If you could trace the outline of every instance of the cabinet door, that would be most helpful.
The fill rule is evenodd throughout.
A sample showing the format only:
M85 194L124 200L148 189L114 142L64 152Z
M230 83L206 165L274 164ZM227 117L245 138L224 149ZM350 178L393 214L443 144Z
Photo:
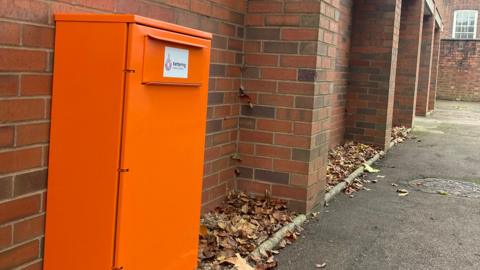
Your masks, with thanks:
M127 45L127 23L77 22L67 22L59 21L56 26L56 36L52 107L52 114L46 220L46 235L44 269L49 270L100 270L111 269L113 263L118 182L123 107L125 64Z
M129 30L127 68L131 70L126 80L126 92L121 165L124 170L120 178L120 185L116 250L116 266L126 270L165 269L194 269L196 264L202 181L210 50L210 41L203 39L135 24L131 24Z

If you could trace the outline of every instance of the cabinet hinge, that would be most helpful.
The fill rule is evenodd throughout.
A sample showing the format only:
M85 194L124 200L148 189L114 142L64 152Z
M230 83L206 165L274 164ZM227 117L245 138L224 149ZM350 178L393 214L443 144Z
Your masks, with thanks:
M135 73L135 70L133 69L124 69L124 72L129 73Z
M127 168L120 168L119 167L118 172L127 172L130 170Z
M122 266L114 266L113 265L112 270L124 270L124 267Z

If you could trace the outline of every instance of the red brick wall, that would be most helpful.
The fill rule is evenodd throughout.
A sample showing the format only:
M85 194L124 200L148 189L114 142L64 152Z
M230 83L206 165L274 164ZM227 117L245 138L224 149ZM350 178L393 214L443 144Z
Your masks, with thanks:
M177 18L176 23L214 33L210 72L211 76L208 102L206 147L205 152L205 166L203 187L204 191L202 196L203 206L202 211L206 212L219 205L224 199L228 190L234 189L235 169L235 162L230 158L237 151L238 123L239 110L238 89L240 85L240 71L243 64L243 40L245 32L244 23L246 7L246 1L226 0L213 0L209 1L191 0L191 11L207 15L203 16L187 12L186 18L195 18L193 23L188 23L189 19L182 21Z
M37 266L42 252L45 202L49 126L50 88L52 62L53 28L50 23L50 4L38 1L3 1L0 10L0 65L0 269L11 269L17 266L32 263L32 267Z
M445 23L445 21L444 21L447 16L449 5L450 7L450 1L452 0L433 0L434 3L436 7L439 12L440 17L441 17L443 22Z
M329 103L333 85L336 48L337 14L337 1L323 1L318 0L298 2L282 1L248 1L245 58L246 68L244 72L243 83L246 92L252 99L255 105L252 109L244 102L241 109L239 144L239 150L241 157L237 187L242 190L257 194L269 193L287 200L291 208L307 212L317 201L319 193L324 187L325 162L328 143Z
M99 1L79 0L46 1L38 0L5 0L0 2L0 269L41 269L47 171L50 102L54 33L53 13L62 12L103 13L101 12L132 13L196 28L214 33L213 43L205 158L205 170L203 200L203 210L206 211L219 204L226 195L226 190L234 187L234 163L230 156L236 152L236 146L239 108L238 97L242 59L246 1L228 0L163 0L151 1L129 0L105 0Z
M439 73L438 77L437 96L438 99L471 101L480 101L480 40L471 41L449 40L442 40L441 44L440 55Z
M454 10L476 10L480 12L480 2L477 0L448 0L448 8L445 9L445 15L443 19L444 23L444 30L442 34L438 75L437 90L437 99L474 101L480 101L480 94L479 79L480 75L479 64L479 59L477 51L479 44L479 40L469 41L452 40L452 35L454 16ZM479 20L477 32L477 39L479 38L480 32L480 20Z
M476 0L447 0L448 2L445 9L443 9L443 14L444 30L442 33L442 38L445 39L452 38L453 31L454 11L457 10L476 10L480 12L480 1ZM477 39L480 34L480 23L477 26ZM441 0L437 1L442 2Z
M390 135L392 123L393 107L400 22L401 0L360 0L355 2L352 35L352 45L350 61L351 68L350 85L347 97L347 121L346 138L365 143L374 144L387 149L390 142Z
M340 144L344 141L345 129L346 97L349 80L349 62L351 42L351 30L353 6L353 0L345 0L340 1L339 12L339 19L337 41L337 52L335 70L335 84L334 91L331 97L331 112L330 135L329 142L330 148Z

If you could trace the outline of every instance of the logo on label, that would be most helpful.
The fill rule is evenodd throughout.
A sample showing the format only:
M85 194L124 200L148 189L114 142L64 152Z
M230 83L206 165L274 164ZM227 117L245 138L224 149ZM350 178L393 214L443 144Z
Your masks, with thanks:
M163 76L173 78L188 78L188 69L189 55L189 51L185 49L176 48L172 47L165 47L164 58L164 65Z
M170 71L172 67L172 62L170 54L168 54L168 56L165 62L165 69L168 71Z

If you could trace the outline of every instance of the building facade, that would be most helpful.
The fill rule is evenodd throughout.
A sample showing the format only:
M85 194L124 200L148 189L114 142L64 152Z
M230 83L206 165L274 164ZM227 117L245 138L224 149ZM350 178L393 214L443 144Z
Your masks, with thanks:
M242 190L254 195L268 194L286 200L292 209L306 213L323 201L328 150L348 139L388 148L391 128L395 125L412 126L415 115L425 115L434 108L440 46L440 35L449 12L443 1L423 0L253 0L246 1L230 0L3 0L0 7L0 269L41 269L46 195L47 190L49 126L55 25L53 15L57 13L132 13L206 31L213 33L210 73L202 202L204 213L219 205L230 190ZM77 123L88 128L89 122Z
M480 39L478 38L480 27L478 23L478 18L480 10L480 2L473 0L449 0L449 4L447 10L447 15L444 20L445 30L442 34L440 65L440 74L438 82L438 98L447 100L480 101L480 50Z

